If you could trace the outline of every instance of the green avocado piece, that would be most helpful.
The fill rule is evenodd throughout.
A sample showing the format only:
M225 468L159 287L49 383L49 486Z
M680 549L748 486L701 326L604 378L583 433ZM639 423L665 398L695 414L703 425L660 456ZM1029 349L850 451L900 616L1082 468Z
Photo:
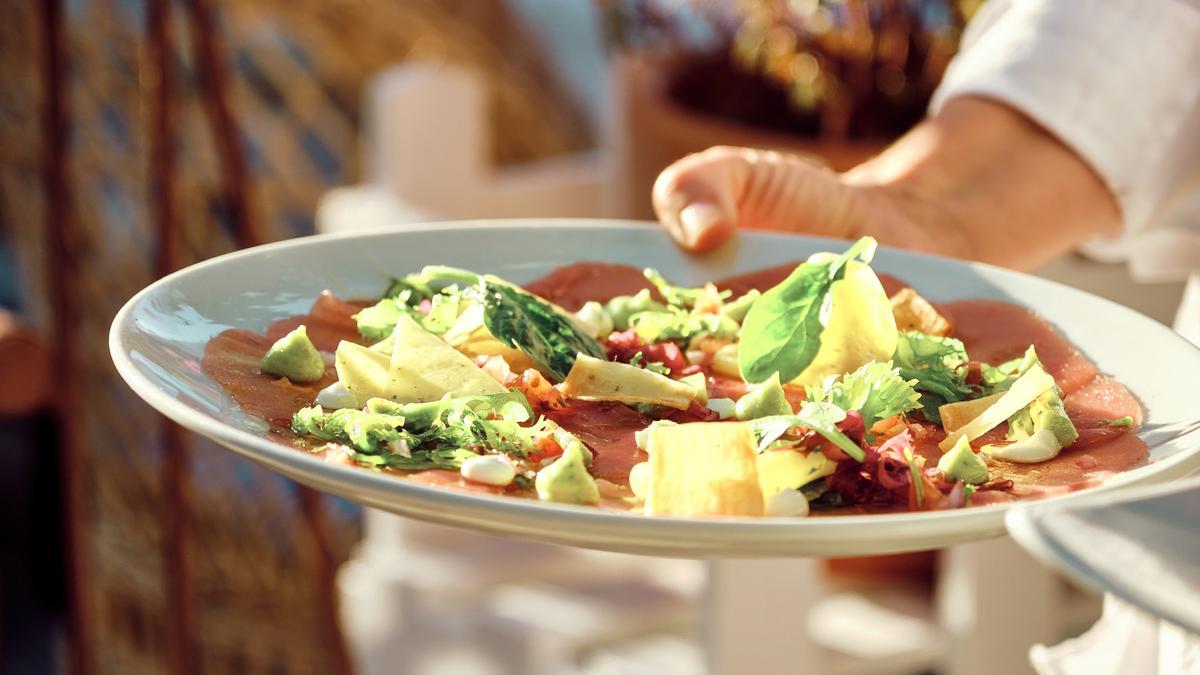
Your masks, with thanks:
M615 330L625 330L629 328L629 320L633 315L641 312L654 311L666 312L667 307L653 299L648 289L644 289L632 296L617 296L608 301L604 308L612 319Z
M987 465L981 457L975 453L964 435L951 449L941 457L937 465L938 469L947 480L953 482L962 481L968 484L976 485L986 483L989 477Z
M754 387L736 402L735 411L738 420L743 421L777 415L792 415L793 411L782 387L778 373L774 373L772 377Z
M308 337L305 325L301 325L277 341L270 347L260 363L261 370L266 373L283 377L297 383L309 383L318 381L324 376L326 369L325 360Z
M1034 400L1024 409L1010 417L1007 440L1015 442L1024 440L1032 436L1036 431L1047 430L1054 435L1061 449L1071 445L1078 437L1078 432L1066 413L1063 403L1055 387L1047 391Z
M538 472L535 479L535 487L540 500L570 504L597 504L600 500L598 487L595 480L587 471L585 455L588 451L578 441L569 443L561 456L555 461Z

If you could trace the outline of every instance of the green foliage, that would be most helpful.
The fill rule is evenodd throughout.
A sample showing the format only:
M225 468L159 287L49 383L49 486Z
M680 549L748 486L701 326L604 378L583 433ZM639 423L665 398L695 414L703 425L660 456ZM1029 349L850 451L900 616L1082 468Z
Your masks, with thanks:
M939 407L946 404L966 400L974 393L973 388L965 383L967 354L961 341L953 338L935 336L917 332L901 332L893 362L902 378L915 381L915 389L919 392L923 415L929 421L940 422Z
M869 362L852 373L826 379L821 388L809 388L809 400L829 402L845 410L859 410L868 431L877 421L921 407L920 396L914 388L916 380L905 380L891 362Z
M385 399L370 399L365 410L347 409L326 412L319 406L302 409L293 416L292 431L326 441L345 444L357 450L356 459L359 463L394 468L458 468L463 460L475 454L472 450L502 452L510 455L525 456L533 449L538 428L519 426L533 416L528 403L520 393L511 392L503 394L467 396L426 403L399 404ZM407 453L393 451L401 442Z
M690 312L673 306L663 311L650 311L636 313L629 318L629 325L633 327L640 338L648 343L671 341L686 343L699 334L709 334L718 337L735 338L740 330L737 323L719 314Z
M813 361L819 352L824 325L821 316L833 284L844 276L846 264L856 258L869 263L877 245L873 238L863 237L840 256L827 262L807 262L800 265L781 283L767 291L753 303L744 320L739 353L739 367L744 379L752 383L762 382L776 372L784 382L794 379Z
M748 422L759 441L760 451L796 427L801 427L815 431L841 449L848 456L860 462L866 457L864 451L840 430L836 426L845 419L847 411L831 403L816 402L807 404L797 414L761 417Z
M570 320L548 303L494 277L488 276L479 290L484 308L484 323L489 332L501 342L526 354L541 368L560 381L566 378L579 353L602 359L607 355L595 339L578 330Z

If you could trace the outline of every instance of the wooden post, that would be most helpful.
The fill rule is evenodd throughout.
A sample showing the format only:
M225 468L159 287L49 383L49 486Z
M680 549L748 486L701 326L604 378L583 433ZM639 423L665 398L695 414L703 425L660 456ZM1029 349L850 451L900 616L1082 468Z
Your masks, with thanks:
M78 411L81 403L76 354L78 299L74 286L77 275L77 233L71 212L72 202L67 180L67 148L68 118L63 36L63 9L61 0L44 0L38 4L40 13L44 93L42 115L44 144L42 175L47 237L45 268L47 286L53 319L53 365L59 389L54 400L57 431L57 454L62 494L63 531L68 612L69 668L75 675L88 675L93 671L91 613L85 590L90 558L84 523L82 462Z
M237 246L244 248L261 244L264 238L257 225L250 196L250 178L241 146L240 134L231 110L227 89L228 76L218 41L211 7L208 0L187 0L199 74L210 125L214 135ZM302 484L299 489L299 503L316 566L317 594L325 629L318 638L330 644L332 655L331 672L340 675L351 675L352 667L344 636L341 631L335 584L335 568L321 495Z
M170 0L150 0L147 13L148 55L142 71L143 81L148 91L148 107L150 111L150 158L147 175L150 212L154 217L157 236L155 271L161 277L179 268L179 228L174 207L176 170L173 53L170 26ZM162 484L164 503L162 518L167 603L168 667L174 675L189 675L195 670L194 625L187 540L190 528L189 507L190 482L185 433L179 426L163 416L162 423L164 460L162 470Z

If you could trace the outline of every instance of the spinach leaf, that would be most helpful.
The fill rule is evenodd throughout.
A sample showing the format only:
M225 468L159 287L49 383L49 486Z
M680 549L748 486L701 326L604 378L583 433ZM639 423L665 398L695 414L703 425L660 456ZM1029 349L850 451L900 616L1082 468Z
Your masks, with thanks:
M480 292L484 310L484 324L488 331L501 342L526 354L540 367L560 381L565 379L580 352L601 360L606 357L604 350L595 339L576 329L570 320L548 303L495 277L486 276Z
M739 369L744 379L751 383L759 383L778 373L782 381L790 381L799 375L816 357L820 348L820 337L825 327L823 316L827 318L831 286L844 276L846 264L856 258L868 263L873 256L877 243L872 237L862 237L838 258L826 261L806 262L798 266L784 281L767 291L752 305L743 322L742 338L739 348Z

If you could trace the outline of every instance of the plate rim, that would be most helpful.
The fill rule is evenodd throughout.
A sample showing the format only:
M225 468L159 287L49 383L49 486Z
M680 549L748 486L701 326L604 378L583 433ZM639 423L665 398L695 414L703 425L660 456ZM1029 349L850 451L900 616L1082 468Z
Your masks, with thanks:
M446 507L519 520L556 521L562 518L581 519L590 526L640 530L643 537L664 533L717 536L753 532L753 540L776 540L802 533L825 540L848 528L902 524L928 530L946 519L968 526L974 521L993 521L1003 532L1003 514L1014 507L1013 503L975 507L966 511L913 512L833 515L802 519L646 517L629 513L464 492L399 480L384 473L326 463L322 459L227 424L190 407L159 388L140 372L123 340L125 329L134 330L133 313L143 300L171 286L176 279L215 266L276 251L320 245L325 242L441 230L514 229L620 229L644 231L658 227L653 221L573 218L514 218L432 221L299 237L234 251L201 261L158 279L132 296L115 315L109 331L109 350L118 374L141 399L171 420L242 455L278 470L285 465L291 478L306 483L297 473L346 486L350 492L376 494L390 493L407 499L418 498L435 508ZM1112 476L1098 486L1041 500L1037 504L1066 502L1127 488L1128 482L1142 485L1172 481L1200 465L1200 447ZM1106 309L1155 323L1189 349L1200 350L1176 332L1129 307L1062 283L984 263L882 246L890 255L947 262L1007 278L1042 284L1106 304ZM846 240L802 234L754 231L743 234L759 238L841 244Z

